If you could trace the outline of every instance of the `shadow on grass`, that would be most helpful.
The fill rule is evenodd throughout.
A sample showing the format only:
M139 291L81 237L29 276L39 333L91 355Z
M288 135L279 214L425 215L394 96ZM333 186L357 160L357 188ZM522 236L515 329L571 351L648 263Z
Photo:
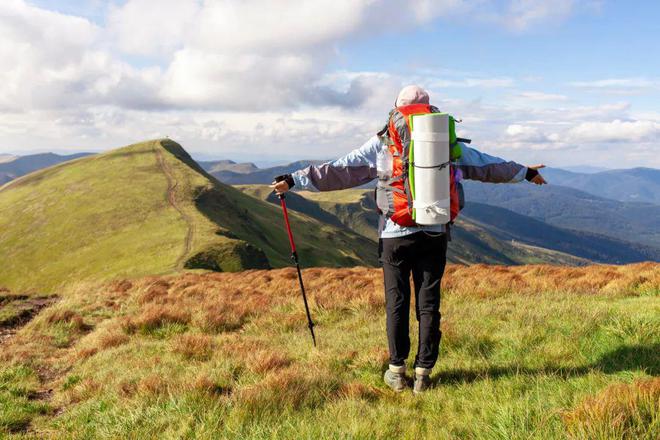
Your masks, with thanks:
M442 371L434 377L434 382L439 382L443 384L460 383L469 383L488 378L495 379L508 376L523 375L533 376L540 375L553 375L566 378L584 375L594 371L601 371L609 374L621 371L634 370L643 370L652 375L657 376L660 372L660 344L650 344L646 345L629 345L620 347L604 355L594 363L585 366L571 367L548 365L538 368L528 368L516 366L494 367L479 369L451 369Z

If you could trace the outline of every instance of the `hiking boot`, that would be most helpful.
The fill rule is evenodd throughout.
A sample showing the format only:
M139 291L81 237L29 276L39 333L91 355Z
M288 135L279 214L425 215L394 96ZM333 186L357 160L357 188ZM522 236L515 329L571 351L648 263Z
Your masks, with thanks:
M407 379L405 375L405 366L390 366L384 374L384 381L390 388L396 392L401 392L405 389L406 385Z
M419 368L419 367L415 369L415 378L413 388L413 394L420 394L426 391L431 388L432 384L430 379L430 375L431 369Z

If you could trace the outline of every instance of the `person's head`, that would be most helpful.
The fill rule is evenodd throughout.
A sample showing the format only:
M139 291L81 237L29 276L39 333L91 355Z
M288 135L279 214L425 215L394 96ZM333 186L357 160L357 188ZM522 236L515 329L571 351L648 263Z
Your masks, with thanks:
M416 85L408 85L403 88L400 92L395 102L395 106L398 107L413 104L429 104L429 94L422 88Z

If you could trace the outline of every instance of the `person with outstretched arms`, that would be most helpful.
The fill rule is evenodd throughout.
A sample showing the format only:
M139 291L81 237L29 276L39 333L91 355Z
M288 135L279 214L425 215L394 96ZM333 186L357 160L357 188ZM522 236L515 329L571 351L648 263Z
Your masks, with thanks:
M323 191L341 190L362 185L378 179L376 198L380 215L379 230L379 261L383 268L386 309L386 322L389 351L389 366L384 375L385 383L395 391L401 392L407 387L406 362L410 352L409 317L411 294L415 295L416 315L419 327L419 340L415 359L413 392L420 393L431 387L430 374L437 361L441 336L440 325L440 285L446 263L447 243L450 238L451 224L463 205L461 180L466 179L494 183L516 183L526 180L538 185L547 183L538 171L545 165L527 166L483 153L467 145L471 141L454 137L454 120L450 116L450 160L436 168L447 168L450 182L450 209L444 210L448 220L445 224L421 225L415 222L411 192L410 170L416 165L408 158L411 142L410 117L422 114L440 114L440 110L429 104L429 94L419 86L407 86L401 90L384 128L355 150L336 160L316 166L310 166L285 176L282 181L270 185L277 194L283 194L292 188ZM412 273L414 288L411 293L410 278Z

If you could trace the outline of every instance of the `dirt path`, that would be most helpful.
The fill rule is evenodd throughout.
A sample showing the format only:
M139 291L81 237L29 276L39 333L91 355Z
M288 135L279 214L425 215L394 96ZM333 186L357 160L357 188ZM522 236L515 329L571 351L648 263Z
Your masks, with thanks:
M42 297L32 298L25 296L3 296L0 300L0 307L9 307L15 305L15 303L20 303L20 306L16 308L16 313L4 320L0 321L0 346L12 337L25 325L29 322L43 309L51 305L57 301L58 297Z
M195 231L195 225L192 217L181 208L176 199L175 190L178 184L169 165L166 161L160 148L156 145L158 141L155 141L153 148L156 155L159 166L161 169L167 180L168 185L167 190L167 198L168 202L180 215L187 225L187 231L184 243L184 248L182 253L178 258L176 262L176 268L182 268L186 258L192 249L192 244Z

